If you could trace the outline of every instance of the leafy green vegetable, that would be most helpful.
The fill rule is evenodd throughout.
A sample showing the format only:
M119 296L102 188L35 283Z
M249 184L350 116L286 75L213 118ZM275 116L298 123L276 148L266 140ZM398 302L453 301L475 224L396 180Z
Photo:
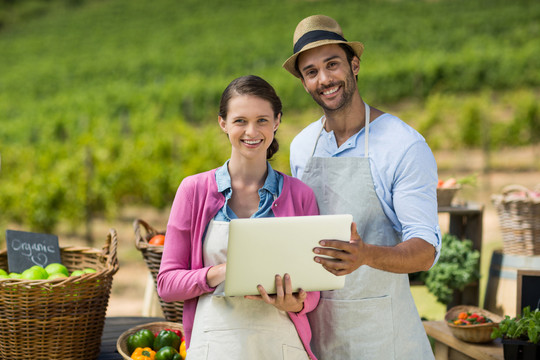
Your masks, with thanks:
M439 303L447 304L451 302L454 290L462 290L469 284L479 279L479 264L480 254L477 250L473 250L473 245L472 241L467 239L461 240L455 236L450 234L444 234L442 238L442 245L440 257L436 265L428 271L422 273L422 279L428 289L437 299Z
M510 316L506 315L504 320L501 321L498 328L494 328L490 338L494 339L500 337L529 341L536 344L540 341L540 309L538 309L531 311L529 305L523 309L523 313L521 317L519 316L512 318Z
M467 185L476 186L477 184L477 176L479 176L476 173L460 178L457 179L457 184L463 185Z

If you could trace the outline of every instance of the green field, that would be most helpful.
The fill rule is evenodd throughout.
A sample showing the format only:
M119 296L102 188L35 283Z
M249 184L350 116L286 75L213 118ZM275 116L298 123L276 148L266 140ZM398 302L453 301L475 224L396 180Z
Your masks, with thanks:
M274 85L284 101L284 122L278 136L282 146L273 166L288 173L288 144L296 132L320 113L296 79L280 67L292 51L292 33L298 21L309 14L324 13L339 20L347 38L365 42L358 88L368 103L383 109L396 108L400 116L423 133L433 149L493 148L537 144L540 138L540 3L536 1L477 0L404 1L276 1L254 2L239 1L107 0L29 0L22 2L4 0L0 2L0 142L1 146L0 199L3 208L0 224L17 223L33 231L53 231L60 222L68 222L75 230L100 215L115 216L121 207L130 203L161 208L168 206L182 177L220 165L228 156L228 143L216 125L217 106L222 90L235 77L249 73L262 76Z

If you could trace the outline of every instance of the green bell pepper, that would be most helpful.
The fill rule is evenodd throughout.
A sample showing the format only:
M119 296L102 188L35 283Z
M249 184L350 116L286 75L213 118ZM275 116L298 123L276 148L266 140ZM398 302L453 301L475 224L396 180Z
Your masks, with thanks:
M173 347L176 350L178 350L181 342L181 338L172 331L170 330L161 330L155 338L153 344L153 349L156 351L160 350L162 347L169 346Z
M134 334L130 335L127 340L127 345L129 354L132 354L135 349L139 347L143 348L148 347L152 348L154 343L155 337L152 331L148 329L141 329Z
M178 353L176 349L171 346L165 346L160 349L159 349L155 355L155 356L154 360L183 360L182 356Z

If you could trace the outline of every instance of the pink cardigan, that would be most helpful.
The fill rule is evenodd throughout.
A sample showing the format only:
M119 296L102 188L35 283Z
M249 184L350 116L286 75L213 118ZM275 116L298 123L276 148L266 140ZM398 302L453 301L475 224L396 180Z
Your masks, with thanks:
M160 297L165 301L184 301L183 316L183 326L185 331L186 345L189 346L198 297L215 289L207 286L206 275L210 267L203 267L202 244L202 238L207 225L210 221L224 205L225 198L217 189L215 174L216 168L209 171L191 176L185 178L180 185L173 202L167 227L164 249L159 273L157 279L157 290ZM297 179L283 174L283 187L281 195L271 204L275 217L291 216L318 215L318 209L315 196L312 189ZM309 292L304 304L304 309L298 313L288 313L295 326L307 352L311 358L316 359L310 348L311 331L306 313L311 311L317 306L320 296L320 292Z

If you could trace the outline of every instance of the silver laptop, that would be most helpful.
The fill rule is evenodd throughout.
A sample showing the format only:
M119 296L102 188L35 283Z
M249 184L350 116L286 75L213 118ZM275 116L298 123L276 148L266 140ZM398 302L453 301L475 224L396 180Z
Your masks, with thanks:
M314 261L313 248L319 246L318 242L322 239L350 240L350 229L353 218L351 214L344 215L329 215L263 218L249 219L235 219L230 222L227 257L226 278L224 288L225 296L258 295L257 285L261 284L269 294L276 294L275 275L290 274L294 292L301 288L307 291L333 290L343 288L345 281L345 276L336 276L326 270L319 264Z

